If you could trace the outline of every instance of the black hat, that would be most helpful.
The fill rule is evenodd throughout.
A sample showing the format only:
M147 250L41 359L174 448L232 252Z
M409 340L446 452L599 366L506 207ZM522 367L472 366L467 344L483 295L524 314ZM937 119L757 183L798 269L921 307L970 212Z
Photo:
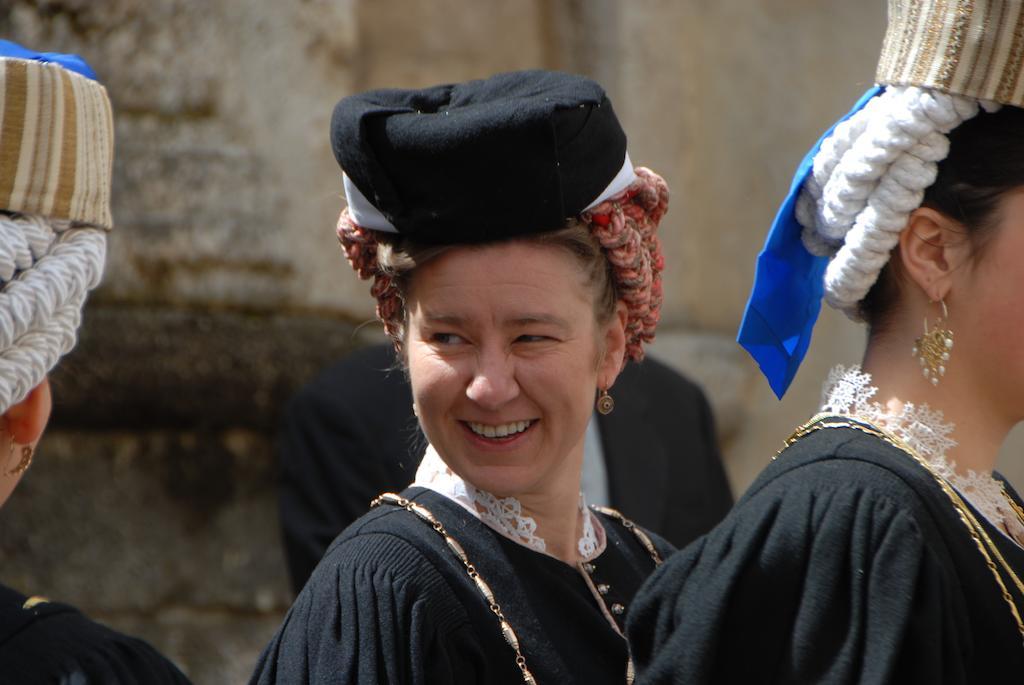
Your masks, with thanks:
M500 74L487 79L414 90L384 89L346 97L335 106L331 124L331 146L345 176L345 188L353 221L364 228L401 233L423 242L458 243L487 241L559 229L570 218L622 191L636 178L626 152L626 137L602 88L590 79L563 73L536 70Z

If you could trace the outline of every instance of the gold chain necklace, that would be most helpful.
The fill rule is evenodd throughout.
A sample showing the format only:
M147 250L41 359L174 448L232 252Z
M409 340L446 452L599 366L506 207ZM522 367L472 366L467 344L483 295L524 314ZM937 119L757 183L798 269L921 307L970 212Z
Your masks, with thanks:
M1024 620L995 563L994 557L1020 593L1024 596L1024 585L960 495L933 467L912 448L897 437L874 425L847 415L831 413L819 413L793 432L773 458L777 459L786 449L805 436L818 431L828 429L847 428L859 431L877 438L904 452L925 469L933 478L949 499L985 561L1015 621L1024 644ZM1024 511L1017 514L1024 516Z
M618 511L612 508L598 505L591 505L591 508L607 516L618 520L622 526L636 537L655 563L655 567L661 566L663 561L653 542L646 532L640 528Z
M1004 482L1000 482L1000 486L1002 495L1014 512L1019 522L1024 526L1024 509L1007 493Z
M448 548L460 562L498 620L500 629L506 641L515 653L515 662L522 675L524 683L528 685L538 684L528 667L515 631L505 617L492 591L471 562L460 544L447 531L442 523L426 507L394 493L384 493L371 501L371 509L385 503L402 508L412 513L429 526L443 538ZM652 558L657 568L662 562L661 557L649 536L632 522L616 510L606 507L593 506L594 509L617 520L634 535ZM627 663L627 683L632 683L634 678L634 669L631 658Z

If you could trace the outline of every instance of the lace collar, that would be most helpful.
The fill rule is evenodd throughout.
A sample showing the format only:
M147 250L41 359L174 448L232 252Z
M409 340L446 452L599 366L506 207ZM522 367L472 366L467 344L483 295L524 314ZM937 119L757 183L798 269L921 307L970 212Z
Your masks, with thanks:
M457 475L451 470L432 446L428 445L412 485L430 489L456 502L485 524L503 536L535 551L547 554L545 540L536 534L537 524L533 518L523 514L521 504L515 497L501 498L477 488ZM604 529L595 514L586 506L584 495L579 493L579 511L583 517L582 534L577 546L581 561L589 561L600 555L604 550L606 542Z
M1012 540L1020 545L1024 540L1024 527L1004 497L1002 485L990 472L969 470L964 474L957 470L954 462L945 455L958 443L951 437L955 426L945 420L941 411L933 410L927 405L904 403L900 413L891 413L874 399L878 389L871 384L871 376L856 365L847 368L840 365L831 370L823 390L822 411L849 415L877 426L898 437L931 465L935 472L946 480L978 511L995 527L1005 534L1008 529Z

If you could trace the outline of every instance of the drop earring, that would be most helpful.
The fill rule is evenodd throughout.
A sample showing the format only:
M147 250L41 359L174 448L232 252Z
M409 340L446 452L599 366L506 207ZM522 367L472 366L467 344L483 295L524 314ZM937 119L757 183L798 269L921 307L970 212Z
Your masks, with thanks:
M615 404L614 400L606 389L600 389L596 404L596 410L603 415L608 415L613 411Z
M13 468L7 471L7 475L20 475L28 469L32 461L34 453L33 448L29 445L25 445L21 447L21 457L19 463ZM9 453L8 464L14 457L16 445L12 437Z
M913 356L917 357L922 368L922 375L931 382L933 386L937 386L941 377L945 375L953 344L953 333L948 327L948 310L943 298L940 302L942 314L936 321L933 327L929 330L928 317L924 318L924 331L922 336L916 339L913 349Z

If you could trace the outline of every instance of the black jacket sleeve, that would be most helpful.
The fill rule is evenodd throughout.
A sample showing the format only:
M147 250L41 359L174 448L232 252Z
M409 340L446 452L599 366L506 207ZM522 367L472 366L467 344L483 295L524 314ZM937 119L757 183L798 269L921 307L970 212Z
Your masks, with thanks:
M951 576L928 547L914 516L897 499L843 479L822 478L809 488L802 475L775 483L742 502L718 528L674 556L645 584L629 614L628 632L639 673L638 683L964 683L962 635L956 626L966 624Z
M452 602L446 580L412 545L388 533L362 533L351 536L331 549L289 611L282 626L262 654L250 683L257 685L274 683L419 684L474 682L484 658L476 648L462 605Z
M178 668L145 641L120 633L92 620L73 607L60 603L44 602L26 609L23 605L25 597L0 585L0 682L13 685L41 683L56 683L80 685L133 685L140 683L159 685L187 685L188 679Z

